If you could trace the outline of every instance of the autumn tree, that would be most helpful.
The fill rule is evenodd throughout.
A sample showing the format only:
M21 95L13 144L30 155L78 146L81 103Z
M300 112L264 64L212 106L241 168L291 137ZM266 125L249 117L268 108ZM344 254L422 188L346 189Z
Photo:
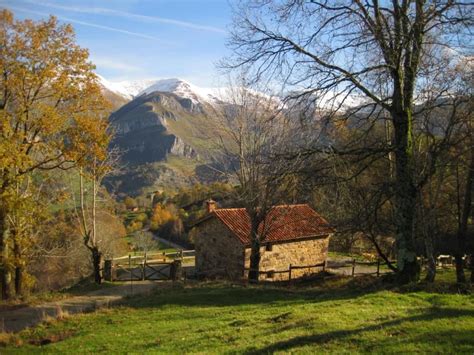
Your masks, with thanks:
M150 218L150 229L153 231L158 231L162 226L170 221L175 217L173 215L164 205L160 204L156 204L154 208L153 209L152 215Z
M393 192L394 216L398 252L397 261L399 282L418 280L420 268L417 261L414 239L414 228L418 192L427 175L417 177L414 138L418 116L444 103L446 111L450 100L446 97L451 91L450 82L446 81L433 92L429 84L446 70L446 57L454 60L467 53L470 41L470 29L473 17L471 4L459 1L396 0L391 2L348 0L335 1L296 0L272 1L244 0L234 10L235 24L230 43L234 56L224 64L227 68L240 70L244 67L256 81L268 80L275 85L283 82L285 91L292 100L310 102L309 107L322 107L331 113L324 114L329 120L342 112L350 103L358 107L345 117L365 118L373 128L376 122L387 122L391 140L383 147L375 145L362 151L345 151L360 155L393 153L394 175L391 187ZM445 115L452 116L456 105L451 104L451 112L445 111ZM323 148L316 147L314 153L322 152ZM432 157L436 162L436 153Z
M17 21L7 9L0 12L0 253L2 296L5 300L12 296L11 288L12 274L11 252L14 243L10 219L13 209L11 198L17 185L22 183L26 177L40 171L70 168L82 161L85 155L102 154L106 150L107 134L97 120L104 117L104 102L93 70L94 66L88 60L88 51L79 47L75 42L74 32L70 25L59 25L55 17L36 22L29 20Z

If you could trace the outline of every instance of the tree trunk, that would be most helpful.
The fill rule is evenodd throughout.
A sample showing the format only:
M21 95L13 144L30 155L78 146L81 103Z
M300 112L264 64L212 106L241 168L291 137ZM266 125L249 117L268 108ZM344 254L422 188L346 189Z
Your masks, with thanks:
M258 282L259 278L259 268L261 256L260 253L260 239L258 233L258 223L252 220L251 227L251 251L250 260L249 281L254 282Z
M15 291L16 297L22 296L23 294L23 285L24 271L22 266L16 266L15 269Z
M0 258L0 277L2 293L2 299L5 300L11 299L12 295L11 288L11 281L12 277L11 268L11 264L9 260L9 228L7 218L7 214L5 210L0 206Z
M14 254L16 262L15 263L15 283L14 281L15 287L15 293L16 297L22 296L23 292L23 284L24 272L23 263L20 246L16 240L14 242Z
M436 262L434 253L433 240L431 234L425 238L425 247L427 259L427 274L425 278L426 282L433 282L435 281L436 273Z
M464 266L463 262L462 257L466 252L466 239L467 229L469 221L469 216L471 215L472 201L472 194L474 175L474 153L471 152L470 162L467 173L465 187L464 199L463 204L457 237L457 245L455 257L456 269L457 282L462 283L466 283L466 278L464 272Z
M473 285L474 283L474 254L473 252L470 256L470 262L471 276L470 280Z
M411 132L412 125L410 112L405 112L401 114L395 113L392 114L393 119L395 143L396 148L395 151L396 175L394 192L395 194L395 213L396 235L397 246L398 252L397 259L398 279L400 283L407 283L419 280L420 268L417 261L413 233L413 226L415 218L416 208L416 188L413 178L413 152Z
M463 261L462 256L461 254L457 253L455 256L456 277L458 283L465 283L466 281L466 277L465 277Z
M100 284L101 284L102 280L101 266L102 258L102 254L97 247L93 247L91 248L93 261L94 277L95 283Z

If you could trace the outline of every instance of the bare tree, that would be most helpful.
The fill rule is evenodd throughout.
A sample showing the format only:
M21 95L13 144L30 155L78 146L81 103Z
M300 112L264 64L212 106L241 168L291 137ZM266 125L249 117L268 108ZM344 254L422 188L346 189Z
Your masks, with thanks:
M224 107L219 114L221 125L220 129L221 133L218 148L218 160L222 162L223 172L228 175L229 179L238 182L238 198L248 214L250 221L250 233L251 249L249 279L256 282L259 276L259 267L261 256L261 246L267 234L272 227L272 221L268 216L276 204L287 200L286 192L294 173L297 160L288 161L280 158L291 131L287 122L281 111L281 103L274 98L256 92L243 85L229 88L228 94L231 104Z
M77 218L84 244L91 253L95 282L99 284L102 282L101 271L101 264L103 256L103 251L101 248L102 240L97 230L97 219L99 198L99 194L103 180L117 169L119 158L119 153L115 150L110 151L101 159L94 156L85 166L79 169L79 204L74 204ZM84 180L90 185L86 187Z
M420 269L417 262L414 241L415 206L420 182L416 180L414 145L415 118L423 112L439 105L450 91L449 81L437 92L425 92L425 85L444 70L443 54L447 52L455 56L470 48L469 28L472 24L472 4L458 1L396 0L389 2L351 0L329 1L304 0L268 1L249 0L241 1L235 12L235 27L230 43L235 55L225 65L231 69L244 67L252 69L254 80L279 81L295 92L289 96L293 99L310 98L315 106L321 106L333 112L340 112L350 100L359 99L358 108L351 111L352 116L365 117L367 121L388 118L391 140L387 151L393 152L394 170L393 192L394 200L394 212L398 252L397 263L400 283L418 279ZM376 147L373 153L378 154L388 148ZM417 102L425 103L421 108L417 106ZM353 153L368 154L367 150Z
M158 243L154 238L154 234L147 230L139 230L134 233L134 241L139 250L145 253L158 248L159 244Z

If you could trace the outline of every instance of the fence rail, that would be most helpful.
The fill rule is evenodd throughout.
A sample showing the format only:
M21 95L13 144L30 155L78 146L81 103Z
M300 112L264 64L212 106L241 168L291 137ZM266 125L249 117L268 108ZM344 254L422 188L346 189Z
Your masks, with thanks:
M386 262L378 258L376 261L359 261L355 259L351 259L353 260L335 261L335 265L331 265L327 268L334 270L345 268L351 268L351 273L350 271L351 276L362 275L373 275L380 276L381 272L381 266L386 265ZM370 272L371 271L356 272L356 266L375 266L377 270ZM389 261L391 264L395 263L395 261Z
M141 280L153 280L174 279L180 271L182 264L189 260L194 258L195 250L178 250L180 251L169 253L145 253L142 255L130 255L105 260L104 265L104 278L108 281L113 281L120 280L124 281Z
M259 275L266 275L283 274L287 273L288 275L288 280L291 281L292 279L292 271L295 270L303 269L322 268L322 271L325 271L326 267L326 262L321 263L309 265L295 265L289 264L289 265L288 269L284 270L265 270L246 268L244 266L244 271L249 271L247 272L253 271L258 272Z

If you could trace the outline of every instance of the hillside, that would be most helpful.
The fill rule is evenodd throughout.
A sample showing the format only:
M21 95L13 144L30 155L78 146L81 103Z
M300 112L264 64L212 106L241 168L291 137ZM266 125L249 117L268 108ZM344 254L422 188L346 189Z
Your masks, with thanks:
M175 79L157 82L120 108L109 117L116 134L112 147L118 147L122 153L123 172L108 181L118 192L134 195L170 186L177 187L209 179L209 171L206 167L212 160L219 131L219 125L216 119L216 106L221 104L216 98L209 96L205 97L191 84Z

